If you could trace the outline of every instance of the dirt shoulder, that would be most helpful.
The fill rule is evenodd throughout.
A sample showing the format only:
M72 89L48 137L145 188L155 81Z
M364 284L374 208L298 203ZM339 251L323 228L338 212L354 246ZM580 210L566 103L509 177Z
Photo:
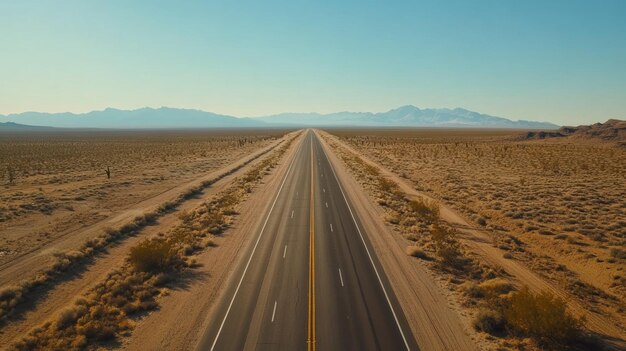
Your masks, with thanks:
M494 241L489 232L475 227L462 216L451 208L427 195L418 191L404 179L393 173L381 165L375 162L337 138L325 132L321 132L326 137L346 150L356 155L366 163L379 169L381 174L389 179L394 181L409 198L425 198L438 203L440 207L440 218L445 221L462 233L460 239L472 253L482 260L502 269L519 285L526 285L535 292L548 291L566 300L571 311L575 314L587 318L586 326L593 332L598 334L617 348L626 348L626 332L610 319L585 307L566 291L547 281L522 263L518 261L505 258L506 252L494 246Z
M194 348L211 320L215 318L213 308L215 304L231 276L232 271L251 242L263 219L260 214L266 213L271 205L271 196L275 194L302 139L300 138L294 141L279 163L254 191L251 196L237 207L238 214L234 225L221 236L215 239L216 247L206 251L197 256L197 262L200 266L196 269L195 278L182 288L170 291L169 296L161 301L159 310L148 315L138 322L132 336L124 341L122 347L131 350L190 350Z
M459 307L437 283L435 277L415 260L408 256L404 251L407 244L401 236L393 233L391 229L380 219L384 217L383 212L365 192L328 145L324 138L320 138L330 161L335 170L346 195L357 213L380 262L402 307L420 348L426 350L477 350L476 342L470 337L469 323L458 313Z

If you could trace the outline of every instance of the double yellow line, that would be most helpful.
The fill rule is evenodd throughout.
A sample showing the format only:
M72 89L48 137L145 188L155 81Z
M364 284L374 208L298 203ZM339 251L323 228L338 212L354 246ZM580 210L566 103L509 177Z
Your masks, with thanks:
M314 243L314 233L315 235L314 226L314 174L313 167L314 169L313 152L313 140L311 137L311 176L310 199L310 242L309 265L309 280L308 303L308 336L307 345L309 351L314 351L316 348L316 338L315 305L315 266Z

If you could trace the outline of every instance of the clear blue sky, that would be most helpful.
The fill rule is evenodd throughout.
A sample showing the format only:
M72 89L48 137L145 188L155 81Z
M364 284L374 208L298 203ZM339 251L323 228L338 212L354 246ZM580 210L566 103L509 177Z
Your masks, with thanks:
M110 0L103 1L3 0L0 9L0 114L34 111L59 112L84 112L107 107L128 108L171 106L200 109L239 116L253 116L284 112L383 111L409 103L421 107L462 107L484 113L516 119L544 120L562 124L579 124L626 117L626 1L463 1L242 1L150 1Z

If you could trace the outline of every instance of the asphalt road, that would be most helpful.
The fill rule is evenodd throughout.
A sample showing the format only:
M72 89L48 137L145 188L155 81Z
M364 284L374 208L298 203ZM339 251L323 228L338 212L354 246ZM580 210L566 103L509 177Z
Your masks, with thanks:
M263 214L263 226L254 234L255 238L252 246L241 261L217 306L217 318L212 321L198 346L200 350L418 350L403 313L378 262L356 215L352 211L318 139L312 131L308 131L291 162L277 194L268 197L273 204L268 213Z

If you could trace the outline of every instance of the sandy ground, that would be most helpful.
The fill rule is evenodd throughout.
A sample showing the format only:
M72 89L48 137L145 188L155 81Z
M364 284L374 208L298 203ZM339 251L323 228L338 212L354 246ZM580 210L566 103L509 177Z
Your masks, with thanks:
M178 185L149 198L134 204L127 208L113 212L110 216L91 225L61 234L57 239L40 247L34 248L16 257L0 266L0 286L15 284L27 277L36 275L39 271L44 269L51 263L54 258L52 254L56 252L64 252L76 249L87 240L94 238L108 228L115 228L130 221L137 216L155 209L164 202L175 199L178 195L190 188L199 185L204 181L212 179L219 175L237 167L249 160L254 158L272 148L277 142L259 151L255 152L240 159L222 169L215 171L192 180Z
M12 265L15 260L47 246L99 222L114 218L123 212L168 191L192 182L196 179L225 167L272 143L281 132L249 131L247 135L232 131L230 136L216 131L183 132L167 131L106 132L102 131L85 132L75 131L39 134L19 133L4 135L0 138L0 266ZM13 169L17 178L11 183L6 177L6 169ZM104 170L110 166L111 178L107 179Z
M43 251L38 251L24 256L9 265L4 265L0 273L3 284L17 282L40 269L49 257L47 252L75 248L88 238L98 235L103 229L127 222L139 214L146 212L164 202L175 198L181 193L205 180L228 174L205 190L198 196L187 200L175 210L161 217L154 225L144 228L138 235L130 237L120 243L109 248L106 253L96 256L94 260L78 271L70 271L60 281L55 281L53 287L49 285L35 296L35 301L25 304L11 320L0 328L0 339L7 344L24 334L33 327L40 324L66 305L99 282L114 268L121 265L129 249L138 241L165 231L179 221L178 216L181 211L192 210L211 197L227 187L235 177L270 155L272 148L280 142L277 141L248 155L221 169L180 185L122 211L114 217L99 222L82 230L63 237L50 245Z
M533 291L550 291L566 300L570 309L576 314L583 315L587 318L587 326L591 331L601 335L619 349L626 349L626 333L610 319L586 308L567 292L544 279L521 262L502 257L506 251L501 250L493 246L494 240L488 232L473 225L461 215L446 205L438 201L440 205L441 218L451 224L463 233L462 241L471 249L472 253L484 260L502 268L520 284L528 285ZM396 182L409 197L419 197L433 199L427 195L418 191L404 179L393 173L381 165L371 160L362 153L328 133L322 132L327 137L338 143L344 148L357 155L367 163L380 169L381 174Z
M198 255L197 261L201 266L194 270L194 275L183 289L173 290L160 303L160 309L139 321L131 337L123 341L123 348L131 350L189 350L195 347L210 321L214 318L212 308L222 292L222 287L227 286L227 279L233 279L230 273L238 261L242 258L240 254L250 245L264 218L260 214L268 212L272 197L276 193L299 144L302 139L297 139L292 145L274 170L263 179L263 184L255 189L251 196L237 207L238 214L233 225L220 237L216 238L217 247L208 250Z

